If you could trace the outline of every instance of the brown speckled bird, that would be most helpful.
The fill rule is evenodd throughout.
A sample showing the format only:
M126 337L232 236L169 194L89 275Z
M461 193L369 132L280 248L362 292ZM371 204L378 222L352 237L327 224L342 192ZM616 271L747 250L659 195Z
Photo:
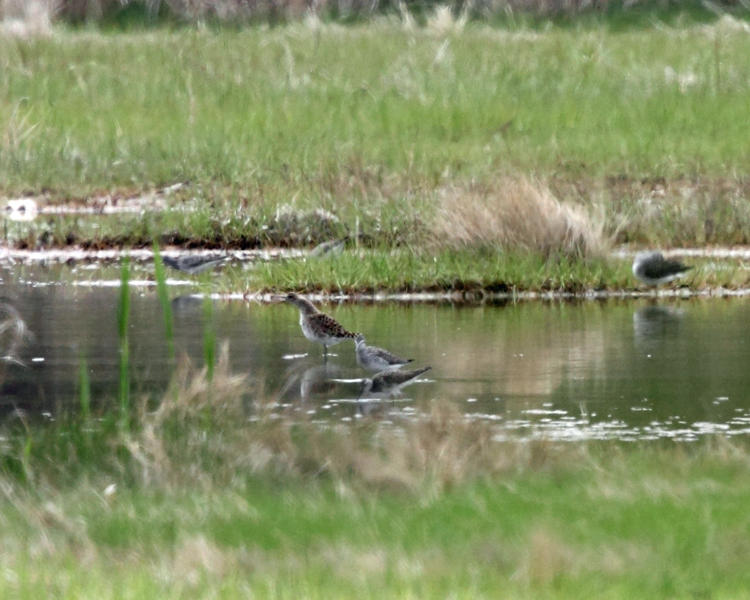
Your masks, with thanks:
M333 318L321 312L308 300L294 293L288 293L284 300L296 305L300 312L300 326L305 337L310 341L324 344L324 357L327 357L328 346L337 344L347 339L354 339L357 334L347 330Z

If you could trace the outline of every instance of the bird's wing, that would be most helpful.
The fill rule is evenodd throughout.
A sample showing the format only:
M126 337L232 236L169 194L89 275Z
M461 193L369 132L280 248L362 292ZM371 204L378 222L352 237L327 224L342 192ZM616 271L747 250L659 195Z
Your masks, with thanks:
M690 266L687 266L675 260L664 259L663 257L659 257L659 259L646 262L643 267L642 274L649 278L656 279L667 276L681 273L691 268Z
M191 264L187 266L195 271L193 272L199 273L209 269L225 261L227 257L212 257L208 258L204 257L194 257L196 260Z
M311 323L318 324L312 326L317 326L322 330L332 337L345 337L354 338L356 334L347 330L333 318L323 313L317 313L319 314L310 315L309 319Z
M369 350L376 356L391 365L396 364L404 364L412 361L414 359L405 359L398 356L382 348L378 347L368 346Z
M391 386L400 385L408 381L417 377L432 368L428 366L413 370L405 371L393 370L377 374L373 377L373 381L385 386Z

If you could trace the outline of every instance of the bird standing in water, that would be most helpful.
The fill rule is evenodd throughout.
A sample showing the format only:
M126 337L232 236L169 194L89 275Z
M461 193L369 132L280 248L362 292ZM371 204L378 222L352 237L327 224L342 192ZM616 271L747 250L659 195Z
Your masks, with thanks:
M285 301L294 304L300 311L300 326L305 337L310 341L324 344L324 357L327 359L328 347L339 343L347 339L354 339L357 334L347 330L334 319L318 310L310 301L294 293L290 293L285 296Z
M413 361L413 359L404 359L382 348L366 345L364 336L360 333L355 338L357 363L364 368L376 372L392 369L398 369L404 365Z
M361 395L372 394L376 396L395 396L399 395L402 388L411 383L422 374L431 369L429 366L407 371L401 371L392 369L383 371L370 378L363 379L363 386Z

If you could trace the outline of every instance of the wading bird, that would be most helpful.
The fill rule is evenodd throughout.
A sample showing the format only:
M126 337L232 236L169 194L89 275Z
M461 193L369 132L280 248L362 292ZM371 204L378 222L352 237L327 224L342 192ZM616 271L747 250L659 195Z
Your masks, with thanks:
M400 394L402 388L413 382L422 374L431 369L429 366L407 371L401 371L392 369L383 371L370 378L363 379L363 386L360 396L372 394L373 395L382 397L387 396L396 396Z
M192 275L201 273L222 263L229 258L226 256L218 256L183 255L175 258L163 255L162 260L164 264L177 270Z
M347 339L354 339L357 334L347 330L334 319L318 310L310 301L294 293L288 293L284 300L295 305L299 309L300 317L299 323L305 337L310 341L324 344L324 357L327 357L328 347L339 343Z
M360 332L355 338L357 363L364 368L376 372L392 369L398 369L404 365L414 361L411 359L404 359L382 348L366 345L365 338Z

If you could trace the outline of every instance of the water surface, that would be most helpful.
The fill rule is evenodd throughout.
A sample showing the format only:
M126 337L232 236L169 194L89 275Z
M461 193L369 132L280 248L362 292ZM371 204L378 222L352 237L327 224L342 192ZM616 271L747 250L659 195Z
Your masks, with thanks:
M228 342L232 369L248 375L248 411L251 416L254 389L278 396L277 410L329 421L419 415L433 398L450 399L470 418L491 421L499 437L514 436L560 439L654 439L664 437L691 440L708 433L740 434L750 431L750 346L750 305L744 300L716 300L532 302L468 307L445 304L328 305L324 309L350 329L365 332L369 342L414 359L414 366L432 365L432 370L394 398L372 399L361 395L361 378L372 375L357 367L352 343L346 342L332 348L332 355L324 363L321 348L307 341L300 332L296 308L285 304L267 305L238 301L214 301L212 326L218 340ZM73 285L64 278L64 266L51 269L37 267L3 272L4 294L26 322L33 335L22 342L12 359L3 363L0 409L5 418L19 409L51 415L76 403L79 364L86 357L94 398L105 406L117 393L117 288ZM170 371L161 310L153 288L133 288L130 336L134 394L159 394L166 386ZM201 366L206 322L202 300L188 296L190 286L172 286L176 350Z

